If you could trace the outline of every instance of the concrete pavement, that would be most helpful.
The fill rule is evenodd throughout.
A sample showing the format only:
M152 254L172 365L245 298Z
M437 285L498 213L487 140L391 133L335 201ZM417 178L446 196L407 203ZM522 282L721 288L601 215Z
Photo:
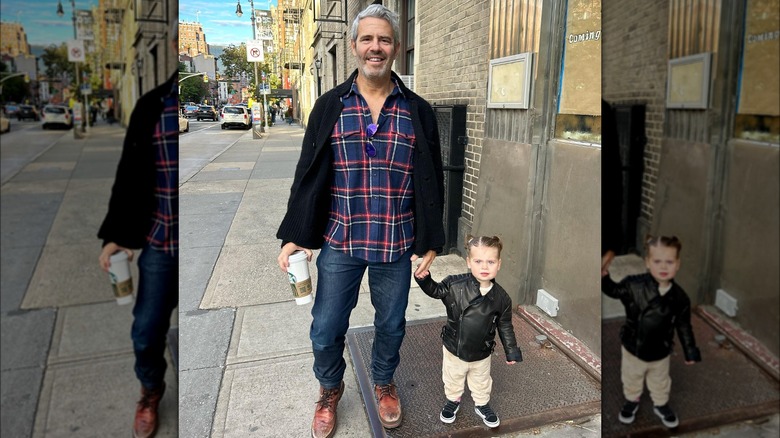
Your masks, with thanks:
M38 125L2 137L4 179L0 194L2 205L2 420L1 436L17 437L128 436L130 432L140 388L133 371L134 360L130 335L132 306L118 306L113 297L108 277L97 265L101 244L95 236L105 214L125 131L120 126L96 125L85 140L75 140L71 131L41 132ZM177 383L173 370L169 370L167 391L161 405L162 418L159 437L177 437Z

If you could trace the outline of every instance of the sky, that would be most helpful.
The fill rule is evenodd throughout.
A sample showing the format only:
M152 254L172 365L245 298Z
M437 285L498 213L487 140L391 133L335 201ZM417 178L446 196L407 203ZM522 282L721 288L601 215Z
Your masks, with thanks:
M42 45L47 46L51 44L58 45L65 41L73 38L72 9L69 0L62 0L64 14L60 18L56 13L58 0L1 0L0 5L0 20L4 22L20 22L24 27L30 45ZM75 0L76 9L88 9L98 4L97 0Z
M65 14L61 17L56 15L57 0L1 0L0 5L0 19L4 22L21 22L28 37L28 43L32 45L43 45L58 44L73 38L72 13L70 0L61 0ZM240 0L244 14L240 18L235 15L236 3L232 0L179 0L179 21L201 22L209 44L218 45L238 44L252 38L249 0ZM98 0L75 0L76 9L88 9L98 4ZM271 5L276 5L278 0L258 0L253 3L256 9L269 9Z
M252 38L251 18L249 13L250 9L250 0L239 0L244 14L240 18L236 16L236 2L232 0L225 0L216 2L212 0L179 0L179 21L200 22L203 27L207 43L211 45L226 45L233 44L237 45ZM268 10L272 4L277 5L277 0L255 0L254 5L255 9Z

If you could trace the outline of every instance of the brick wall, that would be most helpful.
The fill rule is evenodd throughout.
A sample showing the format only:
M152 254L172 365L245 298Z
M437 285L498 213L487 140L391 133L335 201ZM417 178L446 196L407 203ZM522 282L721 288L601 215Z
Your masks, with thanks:
M602 97L611 104L646 104L646 129L647 143L645 147L644 160L645 171L643 177L642 199L640 219L648 224L652 221L664 124L667 65L668 2L636 2L629 0L611 0L602 4L602 27L603 31L602 50Z
M468 143L465 156L466 164L463 191L463 218L472 225L474 217L474 209L483 143L488 70L490 5L488 0L464 1L431 0L417 3L417 20L419 24L420 41L416 51L417 63L415 72L416 92L433 104L467 104L467 129Z

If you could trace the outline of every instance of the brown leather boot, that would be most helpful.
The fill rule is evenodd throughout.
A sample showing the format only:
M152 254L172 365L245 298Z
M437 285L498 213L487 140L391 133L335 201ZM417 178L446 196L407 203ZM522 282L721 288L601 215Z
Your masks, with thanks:
M339 387L331 389L320 388L320 397L316 404L313 422L312 423L311 433L313 438L330 438L334 435L336 428L336 415L337 405L344 391L344 382L342 381Z
M380 421L383 426L388 429L392 429L397 427L401 424L402 418L402 413L401 406L396 387L394 383L383 385L375 385L375 392L378 402L378 408Z
M134 424L133 429L133 438L150 438L154 436L157 430L158 424L158 407L165 389L165 382L163 385L157 389L149 390L142 386L141 393L142 397L137 404Z

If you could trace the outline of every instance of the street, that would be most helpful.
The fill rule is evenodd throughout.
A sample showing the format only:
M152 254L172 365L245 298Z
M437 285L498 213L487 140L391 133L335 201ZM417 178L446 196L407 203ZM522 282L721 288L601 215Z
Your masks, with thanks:
M219 122L207 121L198 121L192 117L189 121L189 132L180 134L179 185L183 184L199 171L242 137L248 131L237 129L221 130Z
M2 145L2 154L0 158L0 183L4 184L39 155L51 147L64 135L73 135L71 130L43 130L41 121L34 121L30 120L18 121L12 118L10 132L3 134L0 138Z

